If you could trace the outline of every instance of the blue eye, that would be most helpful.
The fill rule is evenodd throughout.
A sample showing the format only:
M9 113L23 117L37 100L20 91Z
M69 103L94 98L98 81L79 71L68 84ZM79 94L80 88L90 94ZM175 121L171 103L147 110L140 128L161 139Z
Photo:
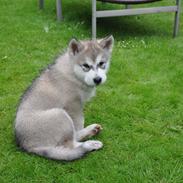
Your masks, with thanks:
M106 65L106 62L103 62L103 61L99 63L98 66L99 67L102 69L105 69Z
M86 64L81 65L81 66L83 70L83 71L87 72L91 69L91 65L90 67L89 65L85 63Z

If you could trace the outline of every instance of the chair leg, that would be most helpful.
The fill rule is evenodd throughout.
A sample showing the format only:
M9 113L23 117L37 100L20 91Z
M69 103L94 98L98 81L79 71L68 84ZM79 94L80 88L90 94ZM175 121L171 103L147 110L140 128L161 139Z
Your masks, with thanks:
M60 21L58 22L62 21L63 18L62 13L62 4L61 0L56 0L56 9L57 17L57 21Z
M42 9L44 8L44 0L39 0L39 8Z
M175 38L177 36L179 28L179 24L180 14L180 9L181 5L180 4L180 0L176 0L177 10L175 14L174 28L173 37Z
M131 5L127 4L126 6L125 4L125 9L130 9L131 7Z
M96 39L96 34L97 24L96 9L96 0L92 0L92 39Z

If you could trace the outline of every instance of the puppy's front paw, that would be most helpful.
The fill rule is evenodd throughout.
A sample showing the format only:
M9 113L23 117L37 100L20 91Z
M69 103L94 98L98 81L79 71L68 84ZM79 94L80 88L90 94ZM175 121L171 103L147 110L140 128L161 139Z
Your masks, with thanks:
M97 124L93 124L95 125L92 131L94 135L98 134L102 129L101 125Z
M91 127L91 133L92 137L93 135L97 135L102 129L101 125L97 124L93 124L89 127Z

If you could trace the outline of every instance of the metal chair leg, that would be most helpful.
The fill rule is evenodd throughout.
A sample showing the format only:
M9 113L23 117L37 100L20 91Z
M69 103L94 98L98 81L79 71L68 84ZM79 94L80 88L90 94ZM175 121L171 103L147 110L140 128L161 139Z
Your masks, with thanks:
M62 13L62 4L61 0L56 0L56 9L57 17L57 21L62 21L63 18Z
M44 8L44 0L39 0L39 8L42 9Z
M96 39L96 34L97 24L96 9L96 0L92 0L92 39Z
M175 14L174 28L173 37L175 38L177 36L179 28L179 25L180 13L181 1L180 0L176 0L177 10Z
M127 4L126 6L125 4L125 9L130 9L131 7L131 5Z

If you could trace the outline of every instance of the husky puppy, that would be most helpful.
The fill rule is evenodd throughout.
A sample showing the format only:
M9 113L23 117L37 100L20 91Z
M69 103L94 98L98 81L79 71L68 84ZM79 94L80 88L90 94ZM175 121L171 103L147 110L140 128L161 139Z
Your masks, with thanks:
M84 127L83 107L85 102L95 95L95 90L96 86L105 82L106 80L106 76L110 63L110 58L114 40L112 36L110 36L101 40L81 41L74 39L70 41L67 52L56 59L55 63L42 72L40 76L34 81L29 89L25 93L18 108L15 121L15 132L17 144L26 151L32 153L52 159L69 161L77 159L83 156L85 153L102 148L102 142L95 140L84 140L97 134L101 130L101 126L97 124L92 124L85 128Z

